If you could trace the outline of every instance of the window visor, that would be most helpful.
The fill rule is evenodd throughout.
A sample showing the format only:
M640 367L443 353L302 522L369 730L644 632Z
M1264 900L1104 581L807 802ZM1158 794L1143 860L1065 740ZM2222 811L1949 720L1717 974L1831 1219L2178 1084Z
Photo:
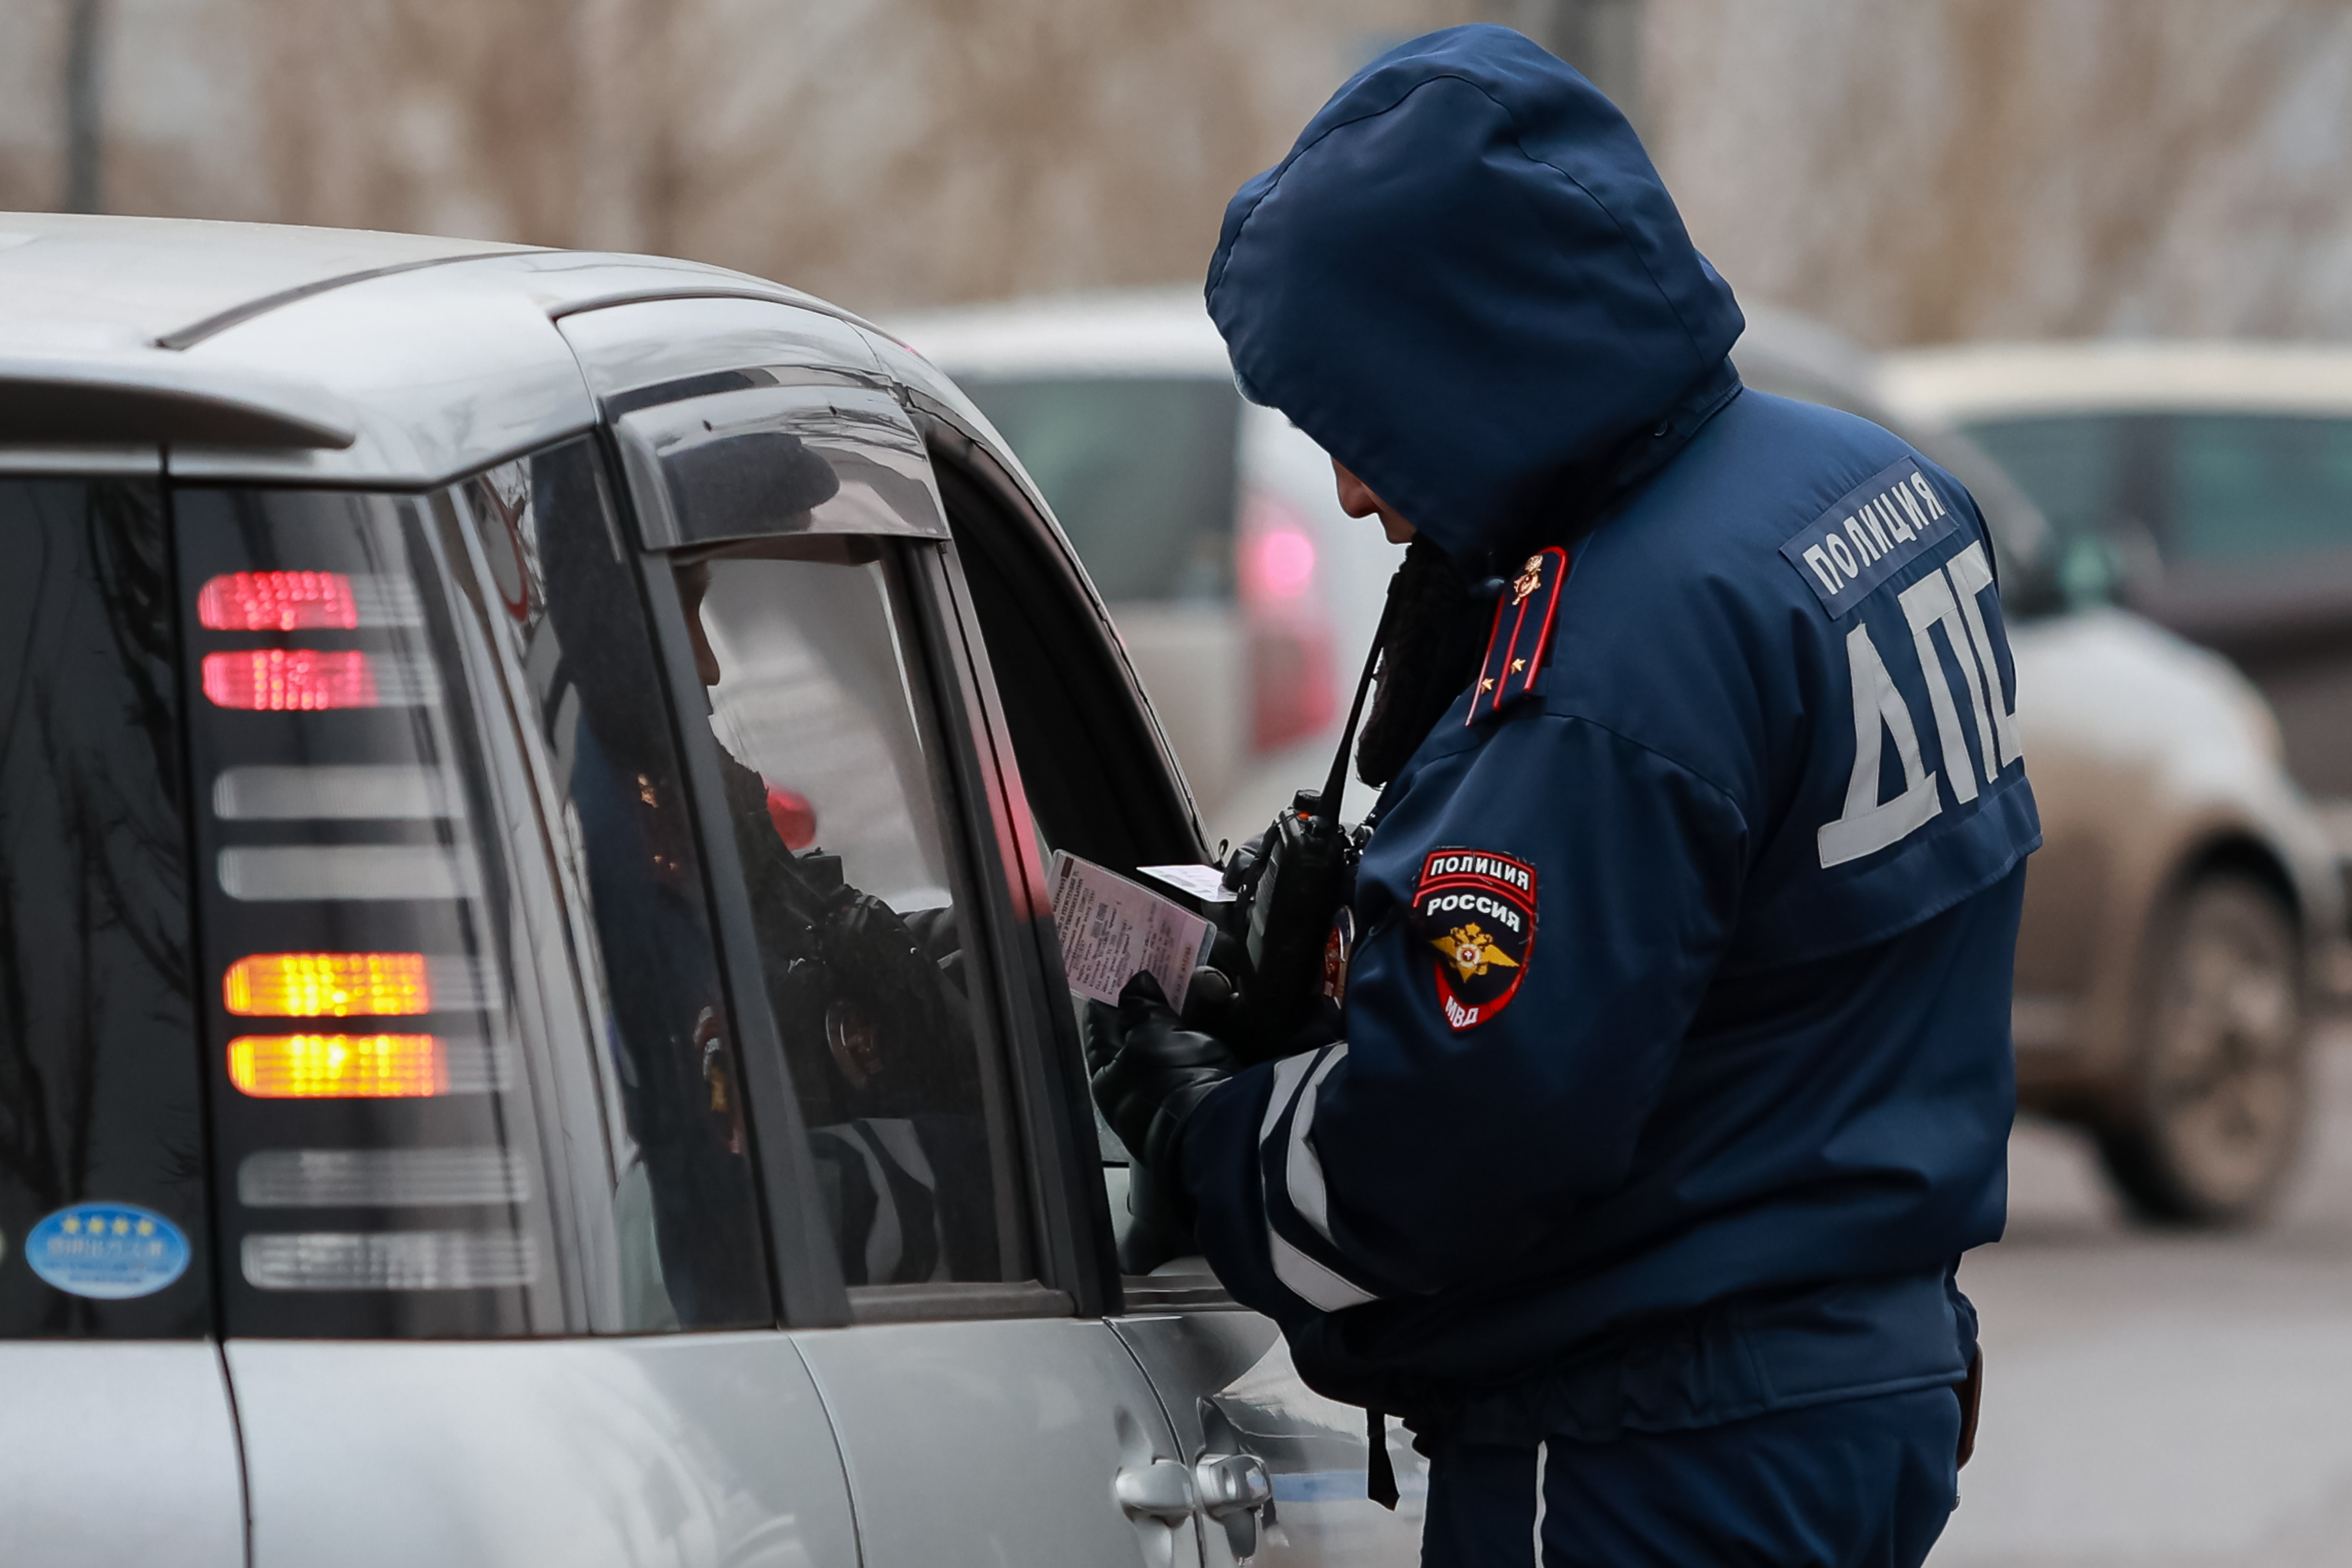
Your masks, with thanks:
M780 535L846 534L948 538L948 530L924 446L904 409L887 392L836 384L750 387L633 411L614 422L622 455L633 481L643 545L657 550Z

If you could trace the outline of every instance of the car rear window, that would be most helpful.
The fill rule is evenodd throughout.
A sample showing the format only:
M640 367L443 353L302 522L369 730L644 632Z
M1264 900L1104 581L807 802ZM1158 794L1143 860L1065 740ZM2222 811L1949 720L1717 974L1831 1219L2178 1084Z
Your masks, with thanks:
M172 579L159 491L152 481L0 477L0 537L11 566L0 578L0 1335L201 1335L209 1330L205 1149L175 662Z
M1204 377L958 378L1006 440L1040 488L1104 599L1109 601L1230 601L1234 594L1234 543L1241 399L1228 380Z

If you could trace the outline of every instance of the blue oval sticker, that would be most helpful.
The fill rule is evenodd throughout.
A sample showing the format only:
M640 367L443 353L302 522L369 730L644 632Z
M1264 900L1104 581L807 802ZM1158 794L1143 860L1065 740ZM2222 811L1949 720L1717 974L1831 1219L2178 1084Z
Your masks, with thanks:
M127 1204L93 1202L70 1206L47 1214L25 1236L26 1259L39 1278L58 1290L84 1297L107 1300L135 1298L163 1289L186 1270L191 1252L183 1232L168 1219L142 1207Z

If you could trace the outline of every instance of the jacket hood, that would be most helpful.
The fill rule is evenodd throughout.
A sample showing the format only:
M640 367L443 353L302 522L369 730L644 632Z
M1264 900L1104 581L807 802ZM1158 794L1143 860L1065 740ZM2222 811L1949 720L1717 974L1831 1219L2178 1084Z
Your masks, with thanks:
M1698 384L1716 377L1745 323L1728 287L1692 245L1673 202L1623 115L1579 73L1514 30L1483 24L1442 30L1394 47L1346 83L1307 126L1284 161L1247 182L1228 204L1206 294L1245 396L1277 408L1423 531L1464 563L1507 554L1559 527L1621 447L1664 423Z

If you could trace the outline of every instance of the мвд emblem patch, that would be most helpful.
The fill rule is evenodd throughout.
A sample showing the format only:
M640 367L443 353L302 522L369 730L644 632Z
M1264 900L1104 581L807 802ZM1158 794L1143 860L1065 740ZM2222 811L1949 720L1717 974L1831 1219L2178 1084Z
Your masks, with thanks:
M1433 977L1438 1000L1450 1028L1458 1032L1492 1019L1509 1004L1526 974L1536 923L1536 884L1533 868L1515 858L1484 851L1448 847L1429 852L1412 899L1412 928L1417 938L1435 952Z

